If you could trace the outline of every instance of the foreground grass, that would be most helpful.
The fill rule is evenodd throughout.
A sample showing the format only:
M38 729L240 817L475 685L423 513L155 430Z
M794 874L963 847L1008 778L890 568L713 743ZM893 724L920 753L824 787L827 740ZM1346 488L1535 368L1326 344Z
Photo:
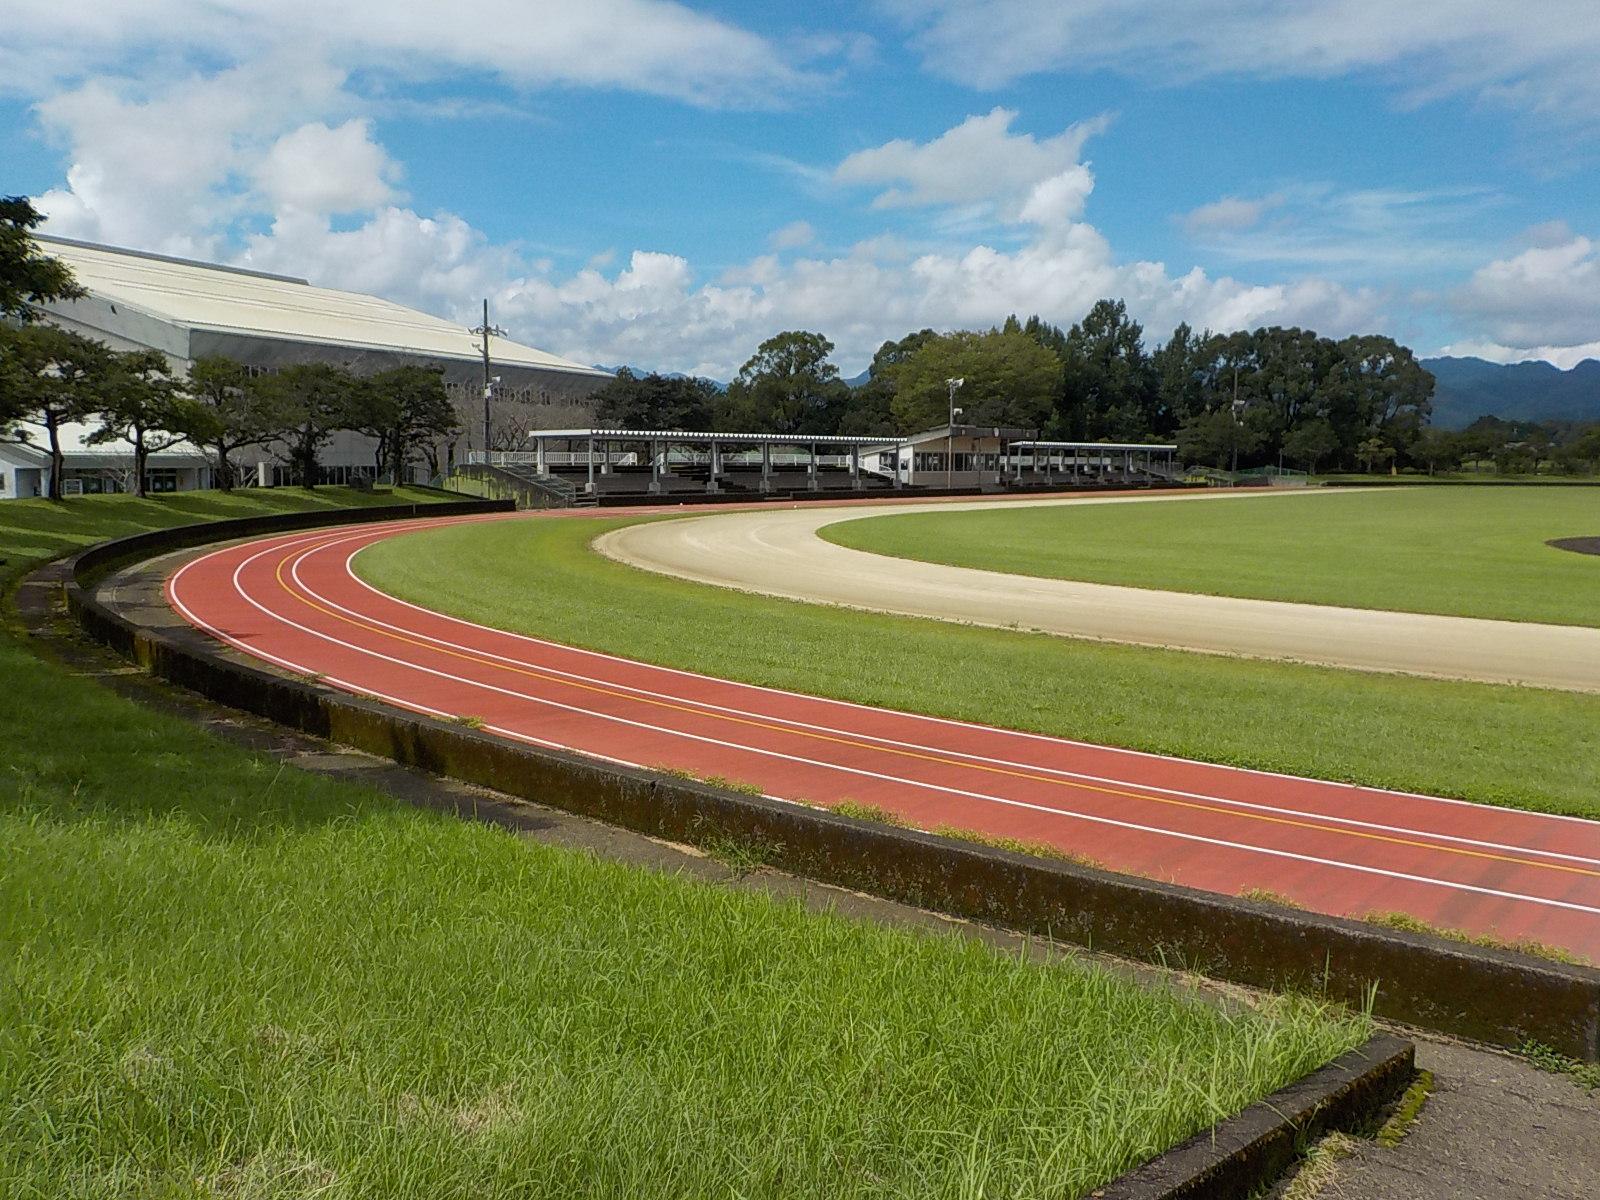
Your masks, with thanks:
M374 545L355 559L359 574L385 591L477 621L663 664L763 684L1027 730L1226 763L1600 818L1600 697L1389 676L1095 643L809 605L694 584L632 569L602 558L589 548L591 538L630 519L507 521L420 533Z
M1600 489L1421 487L1140 504L1066 506L883 516L842 522L820 531L825 539L868 552L1011 573L1233 596L1565 624L1600 625L1600 558L1547 547L1545 541L1558 537L1600 536Z
M1053 1196L1077 1194L1358 1043L1367 1025L1297 999L1223 1010L1167 989L1144 989L1083 964L1021 962L969 942L806 914L798 905L619 866L395 804L368 789L302 773L221 743L34 658L16 636L0 633L0 678L27 682L0 690L0 1100L0 1195L30 1199L117 1196L176 1198L624 1196ZM178 519L164 501L89 509L0 509L8 573L86 540Z

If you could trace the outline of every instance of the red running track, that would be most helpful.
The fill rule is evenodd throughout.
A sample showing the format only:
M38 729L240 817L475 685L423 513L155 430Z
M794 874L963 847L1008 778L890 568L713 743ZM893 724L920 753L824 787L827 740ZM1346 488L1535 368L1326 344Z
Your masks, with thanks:
M709 678L474 625L385 596L354 576L350 561L365 545L463 518L346 527L269 538L212 551L178 570L167 583L168 600L187 620L245 653L414 711L445 717L475 716L499 736L645 767L668 768L755 784L768 795L828 806L847 799L892 810L925 829L943 825L1049 843L1118 870L1227 894L1264 888L1323 912L1349 916L1400 910L1436 925L1552 944L1600 961L1600 823L1219 766L890 711Z

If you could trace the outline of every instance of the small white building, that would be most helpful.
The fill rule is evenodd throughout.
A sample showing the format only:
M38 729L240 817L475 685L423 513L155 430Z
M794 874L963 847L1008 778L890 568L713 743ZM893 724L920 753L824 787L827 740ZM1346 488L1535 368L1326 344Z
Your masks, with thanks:
M122 439L92 444L87 441L92 426L71 423L60 430L63 455L62 493L70 495L127 492L134 491L134 458L132 445ZM28 442L0 441L0 500L41 496L49 494L51 461L47 443L42 435ZM212 473L210 461L203 452L185 443L146 456L146 490L151 493L184 491L211 486Z

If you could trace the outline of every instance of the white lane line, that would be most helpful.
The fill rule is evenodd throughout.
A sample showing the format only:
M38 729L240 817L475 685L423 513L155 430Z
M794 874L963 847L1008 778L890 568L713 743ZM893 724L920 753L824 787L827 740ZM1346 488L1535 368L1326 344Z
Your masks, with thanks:
M522 669L529 669L566 679L702 709L712 718L719 713L788 726L794 728L1010 769L1043 773L1069 780L1128 788L1236 808L1487 849L1600 866L1600 858L1461 836L1225 797L999 758L874 735L737 708L620 683L462 644L408 626L398 625L341 604L307 584L299 568L315 556L362 539L359 533L320 543L296 556L290 576L308 595L349 617L439 646ZM389 599L356 577L351 562L362 546L348 553L342 566L345 576L379 598ZM405 607L429 616L430 611L405 603ZM500 631L474 626L483 632L494 634ZM520 640L519 635L501 633L505 637ZM555 648L553 643L535 643ZM631 660L613 659L624 664Z
M866 712L883 713L958 728L1117 755L1185 765L1206 771L1316 785L1320 787L1349 789L1376 798L1398 797L1414 801L1494 812L1497 816L1540 823L1548 821L1575 823L1594 829L1600 822L1586 817L1489 806L1479 802L1347 783L1255 768L1245 768L1019 730L987 726L958 719L926 715L721 678L694 671L653 664L497 628L426 608L383 592L352 572L352 577L363 588L395 604L475 630L495 633L534 645L550 647L605 661L620 663L645 670L716 683L722 686ZM442 526L458 519L438 518L435 524Z
M323 633L266 608L244 589L239 578L245 568L277 547L251 554L236 567L231 578L235 593L269 619L318 639L399 667L482 690L655 733L804 765L869 778L917 790L930 791L1127 830L1398 880L1600 916L1599 907L1390 870L1354 863L1064 810L979 792L924 782L707 737L529 695L407 661ZM187 617L209 632L216 632L212 627L173 598ZM217 634L243 651L266 658L253 648L226 635ZM549 746L579 753L588 752L569 746L544 741Z

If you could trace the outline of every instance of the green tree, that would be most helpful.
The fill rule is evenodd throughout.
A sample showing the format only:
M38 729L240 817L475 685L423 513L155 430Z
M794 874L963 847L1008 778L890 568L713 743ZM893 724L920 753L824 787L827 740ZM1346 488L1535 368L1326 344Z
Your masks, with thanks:
M59 436L63 425L88 418L101 408L111 353L100 343L50 325L29 324L18 327L0 326L0 370L10 398L4 403L15 419L44 429L51 458L49 499L61 500L64 459Z
M1450 469L1460 465L1463 454L1463 441L1460 435L1430 427L1423 430L1412 450L1413 458L1427 467L1430 476L1440 468Z
M835 433L850 393L830 359L834 344L821 334L804 331L786 331L764 341L741 369L720 408L732 423L743 423L750 431L823 435Z
M907 335L897 341L886 341L880 345L869 368L869 378L850 397L838 432L863 436L893 435L901 431L894 416L893 403L896 393L895 370L922 347L940 336L931 329L926 328Z
M1326 420L1319 417L1299 425L1290 431L1282 442L1282 453L1292 461L1303 464L1309 473L1315 474L1319 464L1328 460L1339 448L1338 438L1331 424Z
M35 306L57 300L81 298L85 293L75 281L69 268L60 260L43 252L31 233L44 219L25 196L0 197L0 317L28 324L39 316Z
M376 439L375 464L380 474L387 473L396 484L404 482L406 469L420 452L427 459L431 475L438 472L437 442L460 433L460 421L446 389L441 368L407 365L380 372L360 381L353 394L362 411L360 430Z
M336 430L358 428L366 415L364 390L347 370L327 363L293 365L256 381L256 389L269 422L289 448L289 463L303 488L314 489L319 474L321 449Z
M187 441L200 441L212 435L215 419L209 407L187 395L173 375L165 356L158 351L136 351L111 354L103 384L98 427L89 434L88 442L97 445L124 439L132 446L131 492L142 499L147 495L146 471L149 457Z
M1187 323L1180 323L1167 341L1152 354L1150 363L1157 399L1157 409L1167 427L1174 428L1205 410L1207 369L1210 360L1212 336L1209 332L1197 335Z
M1172 414L1159 410L1157 384L1142 342L1142 327L1129 316L1122 300L1100 300L1066 335L1058 428L1073 438L1131 440L1169 432L1173 426Z
M210 411L209 428L199 440L212 463L214 483L222 490L230 491L239 481L234 455L246 447L263 445L283 431L274 425L275 414L263 396L261 387L243 365L221 356L207 356L194 361L184 384L185 394Z
M1194 415L1178 429L1176 439L1180 456L1187 462L1200 462L1221 468L1236 468L1241 457L1247 458L1264 444L1266 436L1258 417L1253 419L1249 408L1236 417L1231 407L1225 406Z
M716 384L707 379L686 377L666 377L654 372L640 377L625 367L595 395L598 423L613 428L651 430L704 430L714 423L719 394Z
M1396 455L1395 448L1381 437L1374 436L1363 441L1356 447L1356 454L1366 473L1372 473L1376 465L1392 462Z
M1022 330L959 331L930 338L888 371L896 390L890 407L898 427L911 432L943 426L949 418L948 379L960 377L964 382L957 399L965 423L1039 430L1048 419L1060 368L1058 358Z

